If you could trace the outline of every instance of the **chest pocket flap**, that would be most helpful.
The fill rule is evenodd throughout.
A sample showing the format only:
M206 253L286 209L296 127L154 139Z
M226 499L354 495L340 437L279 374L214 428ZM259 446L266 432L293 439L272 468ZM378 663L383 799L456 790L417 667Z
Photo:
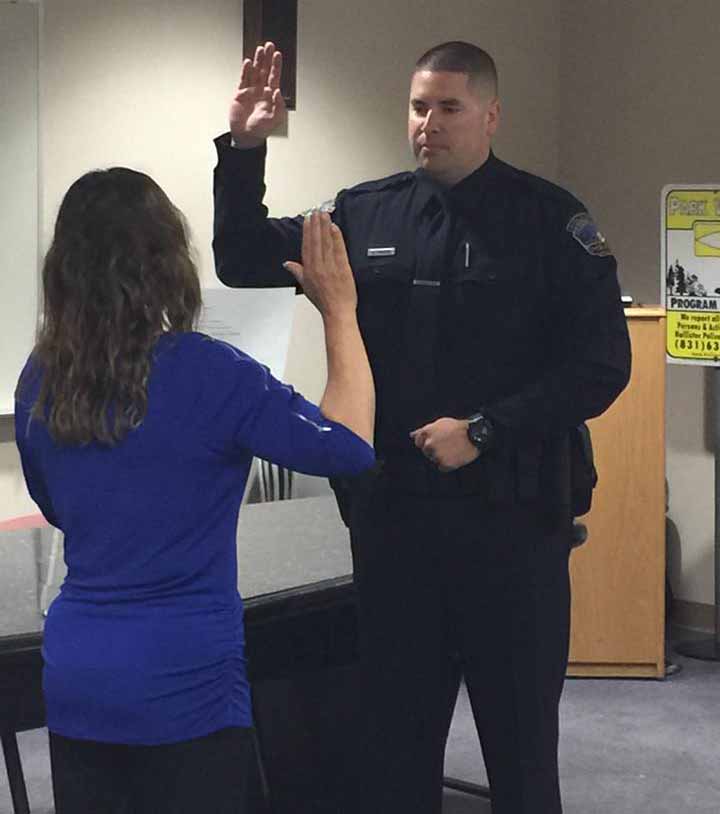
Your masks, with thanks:
M382 247L373 248L359 247L351 253L350 259L357 284L388 283L409 283L412 276L412 269L406 259L401 256L399 248L394 247L390 244L382 244ZM384 246L387 253L382 253ZM376 253L368 255L368 251Z
M463 269L458 278L458 282L500 286L509 285L518 285L527 275L527 259L520 256L507 256L498 258L488 258L478 259L469 269Z

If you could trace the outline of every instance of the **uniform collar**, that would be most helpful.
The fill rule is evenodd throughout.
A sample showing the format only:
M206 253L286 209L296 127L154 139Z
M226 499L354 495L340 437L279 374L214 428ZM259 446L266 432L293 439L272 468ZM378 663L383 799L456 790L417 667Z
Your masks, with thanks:
M423 213L427 210L433 212L437 210L438 206L447 210L449 203L448 192L448 188L444 187L432 178L425 170L418 168L415 172L417 187L417 199L418 211Z
M500 162L491 150L487 159L479 168L452 187L444 187L429 176L427 172L420 168L415 171L418 189L418 200L420 212L432 203L436 207L438 203L446 210L455 203L472 203L476 202L480 193L495 174Z
M479 168L452 187L448 191L449 196L452 201L462 203L476 201L480 192L484 190L496 172L500 163L491 150L487 159Z

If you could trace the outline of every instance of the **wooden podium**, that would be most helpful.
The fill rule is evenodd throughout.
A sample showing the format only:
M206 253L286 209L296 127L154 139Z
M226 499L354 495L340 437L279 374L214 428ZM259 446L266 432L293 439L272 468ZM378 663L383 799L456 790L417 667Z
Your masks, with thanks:
M599 478L591 512L582 519L589 531L588 541L571 555L572 619L569 675L592 677L663 677L665 668L664 622L665 618L665 311L659 307L626 308L633 353L632 377L626 390L605 414L590 423Z

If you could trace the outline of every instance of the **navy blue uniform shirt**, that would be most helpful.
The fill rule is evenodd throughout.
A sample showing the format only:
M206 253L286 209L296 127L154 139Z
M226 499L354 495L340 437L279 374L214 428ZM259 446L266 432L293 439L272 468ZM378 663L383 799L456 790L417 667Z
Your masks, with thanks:
M398 471L397 487L434 493L475 493L502 500L543 497L544 486L557 487L564 476L552 477L569 429L605 411L629 381L630 348L613 255L582 204L566 190L504 163L492 154L480 168L450 189L438 187L422 170L402 173L341 191L329 208L345 237L359 295L358 318L373 370L377 392L376 449L388 469ZM265 149L234 150L227 134L216 139L219 160L215 172L215 254L217 275L225 284L235 286L288 286L294 281L280 264L300 257L302 218L270 218L263 204ZM482 409L498 425L497 447L457 472L440 473L414 447L409 432L440 417L466 418Z

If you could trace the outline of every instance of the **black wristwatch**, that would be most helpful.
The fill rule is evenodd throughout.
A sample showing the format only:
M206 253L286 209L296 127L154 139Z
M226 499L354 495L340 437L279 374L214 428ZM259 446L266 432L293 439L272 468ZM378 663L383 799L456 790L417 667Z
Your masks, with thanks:
M495 436L495 426L491 419L480 412L469 417L468 422L467 434L469 439L473 444L482 454L494 446Z

